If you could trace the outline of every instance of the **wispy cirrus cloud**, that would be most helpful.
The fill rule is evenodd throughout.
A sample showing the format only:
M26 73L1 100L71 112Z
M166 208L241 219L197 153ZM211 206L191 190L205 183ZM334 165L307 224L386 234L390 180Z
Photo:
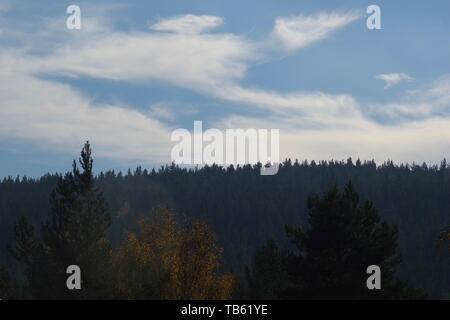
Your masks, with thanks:
M303 15L288 17L280 17L276 19L275 25L272 34L273 39L282 46L283 49L287 51L293 51L304 48L327 38L333 33L359 19L361 15L351 12L344 13L330 12L323 12L308 16Z
M16 51L7 51L0 54L0 98L1 102L0 111L0 140L21 139L25 141L32 142L35 146L47 149L74 153L78 151L81 141L92 140L96 147L96 152L100 157L123 160L137 160L147 163L168 162L170 130L158 121L145 114L122 105L112 105L95 103L88 97L80 93L69 86L41 79L33 75L32 65L19 58L23 53Z
M99 39L95 37L74 43L69 43L52 54L44 57L34 59L37 72L55 73L78 76L86 76L102 79L142 82L153 80L186 88L206 88L212 85L242 79L247 71L247 62L254 59L254 51L252 44L237 36L229 34L183 34L143 32L125 33L117 33L113 32ZM72 54L76 50L76 55Z
M185 15L161 20L150 29L157 32L111 33L100 38L84 39L82 43L70 43L45 58L36 60L37 72L57 73L73 76L84 76L125 81L155 81L190 89L202 94L226 101L243 104L277 113L293 112L302 112L306 114L325 112L329 114L342 113L358 113L354 100L349 94L333 95L322 92L301 92L281 93L261 88L251 88L240 85L240 81L244 79L251 64L258 61L265 54L261 53L272 40L269 34L265 42L254 42L236 34L222 33L198 33L208 27L220 25L223 20L213 16L201 16ZM352 14L323 13L309 17L294 18L296 22L310 25L308 29L301 31L306 40L301 46L306 46L325 38L330 33L357 19L357 15ZM277 28L283 18L279 18L274 30L281 33ZM76 49L77 55L71 54ZM162 33L158 31L175 31ZM119 45L121 50L117 51Z
M447 75L424 85L414 90L409 91L398 101L381 104L376 104L370 107L370 114L377 116L382 116L394 122L404 122L410 120L420 120L441 116L450 116L450 76Z
M165 19L160 19L160 21L150 26L150 29L154 31L160 31L182 33L191 34L195 34L207 31L222 26L225 20L222 17L205 15L196 15L188 14L186 15L182 15L171 18Z
M290 117L273 115L263 118L234 115L221 119L214 123L214 127L221 128L275 128L280 129L280 154L285 157L314 160L333 159L342 160L351 157L355 159L373 159L379 163L388 159L399 163L424 162L439 163L450 149L450 117L431 116L428 114L425 118L419 117L395 124L381 123L364 116L334 116L323 113L317 116L309 115L290 114ZM388 107L383 105L379 107Z
M324 158L354 155L367 158L391 154L401 160L408 156L421 156L414 149L416 141L423 150L448 146L438 131L450 124L448 119L433 118L428 110L396 126L383 125L362 112L363 107L351 93L334 93L301 91L283 92L243 84L250 67L264 56L276 54L263 52L276 39L282 43L282 52L290 52L304 48L328 37L357 19L358 14L321 13L309 16L278 18L272 33L262 41L253 41L240 34L207 31L222 24L223 20L216 17L187 15L162 19L145 31L118 31L112 28L90 28L90 31L61 42L56 49L52 47L45 54L35 55L23 49L0 56L0 81L7 84L0 91L2 106L0 110L0 138L17 138L72 152L86 137L95 140L97 151L103 156L115 159L160 160L165 153L169 157L170 130L158 120L174 121L177 115L176 109L166 113L164 105L154 105L147 115L123 105L107 105L93 102L90 97L76 91L70 86L42 79L43 75L54 74L81 78L85 77L151 85L155 83L187 89L206 97L266 111L262 118L248 118L232 114L218 122L217 126L225 124L229 127L277 127L283 129L282 140L285 144L283 156L291 155L293 151L301 158ZM448 82L443 81L427 89L421 88L417 94L423 106L433 104L433 110L444 110ZM400 115L401 108L393 108L394 103L381 105L380 109L391 118ZM403 110L414 111L415 105L402 100ZM30 38L30 42L39 46L40 39Z
M400 83L401 82L410 82L414 80L414 78L407 74L403 73L390 73L386 74L381 74L376 76L376 78L385 82L385 89L388 89Z
M282 115L289 117L292 114L301 114L305 116L316 115L331 116L360 115L355 99L351 95L343 94L329 94L321 92L303 92L281 93L274 91L252 88L248 88L237 85L228 85L218 89L214 94L221 99L238 103L243 103L268 110L275 114Z

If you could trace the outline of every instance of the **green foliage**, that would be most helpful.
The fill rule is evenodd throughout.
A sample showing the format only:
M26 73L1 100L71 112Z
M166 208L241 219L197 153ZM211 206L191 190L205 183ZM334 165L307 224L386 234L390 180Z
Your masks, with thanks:
M248 285L248 290L247 297L251 299L278 299L281 291L283 291L288 286L288 275L286 269L287 252L281 249L276 245L275 241L271 239L262 247L256 252L252 269L246 268L246 277Z
M257 252L251 277L249 277L250 296L255 298L254 291L258 293L257 298L312 299L407 299L424 298L421 294L397 279L395 269L401 260L397 252L398 229L380 221L377 211L369 201L359 204L359 198L350 182L341 194L335 186L323 197L316 196L308 198L308 228L286 226L287 233L297 250L283 254L272 241ZM382 290L368 290L366 283L368 276L365 270L372 265L378 265L382 272Z
M335 186L323 198L316 196L308 199L309 221L309 229L287 227L287 232L297 249L296 253L290 254L287 260L288 270L291 283L289 287L285 292L284 297L291 299L359 299L381 298L385 299L401 297L403 288L395 277L395 269L401 260L397 252L398 229L380 221L377 211L369 201L359 204L359 198L350 182L341 194ZM369 265L378 265L382 272L382 290L368 290L366 286L367 275L366 270Z
M28 290L33 298L52 299L82 299L108 297L108 272L111 260L110 246L106 236L106 231L110 224L110 218L106 203L101 192L94 187L92 169L93 162L89 143L86 143L81 153L80 163L82 171L80 171L74 161L73 171L65 176L60 178L56 187L50 198L51 206L51 218L43 224L40 238L35 234L33 226L23 217L19 220L14 229L15 239L11 252L15 258L25 266ZM77 265L81 268L83 276L82 290L69 291L66 286L66 268L71 265Z
M113 248L119 247L130 232L138 233L140 218L149 216L153 209L161 205L167 205L190 218L207 222L214 231L223 249L224 270L232 269L239 278L246 278L243 266L251 265L255 252L272 236L283 250L290 245L284 233L284 225L307 226L308 209L305 205L307 197L312 194L321 194L328 191L331 185L343 186L349 180L353 181L362 199L370 199L377 208L382 219L398 226L398 251L402 253L403 261L397 268L399 276L417 287L423 288L432 297L440 298L450 296L450 260L446 249L435 246L436 235L443 226L450 225L449 209L450 171L448 164L444 163L440 166L418 165L395 165L389 161L378 167L373 161L352 161L292 162L288 159L281 166L277 176L260 177L258 166L247 166L223 168L216 166L208 166L201 169L189 170L172 165L155 170L138 169L125 174L113 171L103 172L94 178L94 185L102 191L109 206L113 222L108 231L108 236ZM2 250L13 238L13 226L21 215L26 216L28 222L36 228L49 219L48 213L51 209L48 196L62 177L58 175L47 175L38 179L20 178L6 178L0 184L0 257L11 265L6 250ZM16 269L9 274L16 276Z
M23 215L14 226L14 240L9 252L24 268L26 281L23 298L42 299L99 299L110 298L133 299L223 299L231 297L235 278L230 274L220 274L220 257L222 250L207 225L201 222L193 221L187 226L181 226L170 209L160 208L154 212L151 219L145 219L138 223L139 214L133 214L126 206L122 206L121 214L127 217L132 213L135 224L139 225L139 234L128 233L126 242L121 244L114 252L106 235L111 223L111 219L107 205L102 193L95 185L92 170L93 162L89 143L85 143L79 161L81 171L74 161L73 171L59 178L54 191L50 194L51 215L42 225L40 234L35 233L35 228ZM70 264L80 266L82 283L81 290L68 290L66 283L68 276L65 271ZM0 272L0 294L7 296L10 286L8 278ZM124 222L122 225L133 226Z

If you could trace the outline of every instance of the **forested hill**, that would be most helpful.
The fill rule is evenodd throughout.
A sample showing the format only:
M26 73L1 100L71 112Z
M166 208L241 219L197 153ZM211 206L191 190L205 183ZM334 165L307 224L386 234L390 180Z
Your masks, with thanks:
M110 236L113 244L118 244L129 230L134 230L141 217L148 215L154 207L162 204L171 206L177 213L207 221L217 235L220 243L224 248L224 268L242 275L245 266L250 264L255 251L271 236L281 244L288 245L284 231L285 224L306 224L306 200L308 196L325 192L334 184L342 186L351 179L362 200L368 199L373 202L382 218L398 225L400 250L403 256L400 275L419 288L423 288L431 297L450 297L450 263L446 247L437 247L436 240L440 231L450 224L450 168L444 160L440 167L395 165L390 161L378 167L373 161L353 163L350 159L346 162L303 163L286 161L276 176L260 176L259 166L247 166L236 168L207 167L197 170L182 169L172 165L151 172L140 168L126 174L110 172L103 173L96 177L96 183L103 191L112 213L113 221ZM49 194L55 188L59 175L48 175L38 179L4 179L0 184L0 251L3 263L11 266L12 260L8 256L6 247L11 242L14 224L21 215L25 215L35 224L47 218L50 211Z

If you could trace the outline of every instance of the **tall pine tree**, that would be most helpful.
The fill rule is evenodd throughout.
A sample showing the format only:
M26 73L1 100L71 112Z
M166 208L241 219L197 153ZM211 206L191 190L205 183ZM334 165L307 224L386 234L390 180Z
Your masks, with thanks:
M50 196L51 208L50 220L43 224L39 238L35 233L34 228L23 218L15 225L15 241L11 250L14 257L25 266L25 271L27 279L27 289L31 297L45 299L88 299L109 297L110 271L111 252L110 245L106 237L107 230L111 223L107 205L101 192L94 186L93 169L93 161L89 142L86 142L79 159L80 169L74 160L73 171L60 178L56 188ZM66 280L69 276L66 271L69 265L78 265L81 270L82 290L68 290Z
M354 191L352 183L348 183L342 193L338 191L337 187L333 187L324 197L315 196L308 199L309 221L309 228L287 227L287 232L298 252L290 254L287 260L287 270L291 283L288 289L284 292L283 297L290 299L386 299L421 298L421 295L396 278L396 266L401 262L401 258L397 251L397 244L398 232L397 227L381 222L377 211L370 202L360 203L358 194ZM366 283L368 277L367 268L372 265L380 266L381 272L381 290L368 290Z
M396 278L396 267L402 261L397 251L398 229L380 220L377 211L370 202L360 203L359 198L350 182L342 193L335 187L322 197L316 196L308 198L308 214L309 226L305 228L287 226L286 230L296 250L284 253L272 242L261 248L256 255L253 269L248 273L249 297L254 298L312 299L415 299L425 297L420 293ZM379 266L381 270L381 290L368 290L367 285L367 268L373 265Z

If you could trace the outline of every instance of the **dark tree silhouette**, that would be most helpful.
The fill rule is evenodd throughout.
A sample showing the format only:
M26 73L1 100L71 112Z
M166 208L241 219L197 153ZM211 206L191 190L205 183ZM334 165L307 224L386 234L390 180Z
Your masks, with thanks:
M1 266L0 267L0 299L2 300L9 299L12 295L12 285L10 277L6 269Z
M396 226L392 227L385 222L381 222L376 210L370 202L359 203L359 195L354 191L352 183L348 183L341 194L335 186L323 197L315 196L308 199L308 216L309 228L286 227L287 232L298 252L289 254L287 261L287 271L289 275L290 284L282 296L288 299L385 299L422 298L420 294L411 289L404 283L396 279L396 266L402 261L397 251L398 230ZM366 272L370 265L380 266L382 290L368 290L366 281L369 276Z
M252 269L246 268L246 276L248 284L248 298L253 299L278 299L280 292L284 289L286 289L288 278L286 270L286 265L287 251L281 249L276 245L275 241L271 239L262 247L256 252L254 260L254 265Z
M424 298L421 294L396 278L396 267L401 261L400 256L397 252L398 229L380 221L377 211L370 202L359 203L359 197L349 182L341 194L335 186L323 197L316 196L308 198L308 228L287 226L286 231L296 249L294 252L283 252L271 241L256 253L253 270L248 272L249 298L320 299L381 299ZM367 268L372 265L378 265L381 269L382 290L368 290L366 283L368 277Z
M51 299L104 298L108 297L108 273L111 255L109 242L106 238L106 232L111 222L107 206L100 191L94 186L92 168L93 162L89 142L86 142L79 160L81 171L74 160L72 172L59 179L57 186L50 198L51 206L51 215L50 220L43 224L40 238L35 234L34 229L25 218L21 218L15 227L15 241L10 251L16 259L25 266L28 290L33 298ZM82 289L71 291L67 289L66 282L67 277L66 270L69 265L76 265L81 268L82 278Z
M187 169L171 165L149 170L141 168L125 173L110 171L100 173L93 183L103 191L114 218L108 236L114 248L119 247L127 235L138 230L138 223L141 218L147 218L155 207L167 205L175 211L195 220L207 222L217 235L223 250L224 270L233 270L239 280L245 278L245 265L250 265L257 249L271 237L275 239L281 248L287 249L289 244L283 229L285 225L307 225L308 211L305 202L308 195L326 193L332 185L344 186L349 179L353 182L362 198L371 200L379 211L380 218L399 226L399 249L402 253L403 261L396 269L400 277L425 290L432 298L447 298L450 291L450 258L443 249L435 246L437 231L450 224L449 210L450 168L445 160L440 166L429 164L394 164L390 161L378 165L373 161L287 161L281 164L277 175L261 179L259 166L237 166L224 168L214 165L198 169ZM19 178L5 177L0 183L0 260L4 263L13 279L23 280L23 268L17 268L4 248L14 240L13 226L21 215L25 215L30 223L36 228L36 236L42 238L40 226L52 210L48 198L62 177L57 174L49 174L36 179L24 177ZM29 239L28 245L39 247L42 241L33 242ZM49 256L35 253L34 259L45 259Z

